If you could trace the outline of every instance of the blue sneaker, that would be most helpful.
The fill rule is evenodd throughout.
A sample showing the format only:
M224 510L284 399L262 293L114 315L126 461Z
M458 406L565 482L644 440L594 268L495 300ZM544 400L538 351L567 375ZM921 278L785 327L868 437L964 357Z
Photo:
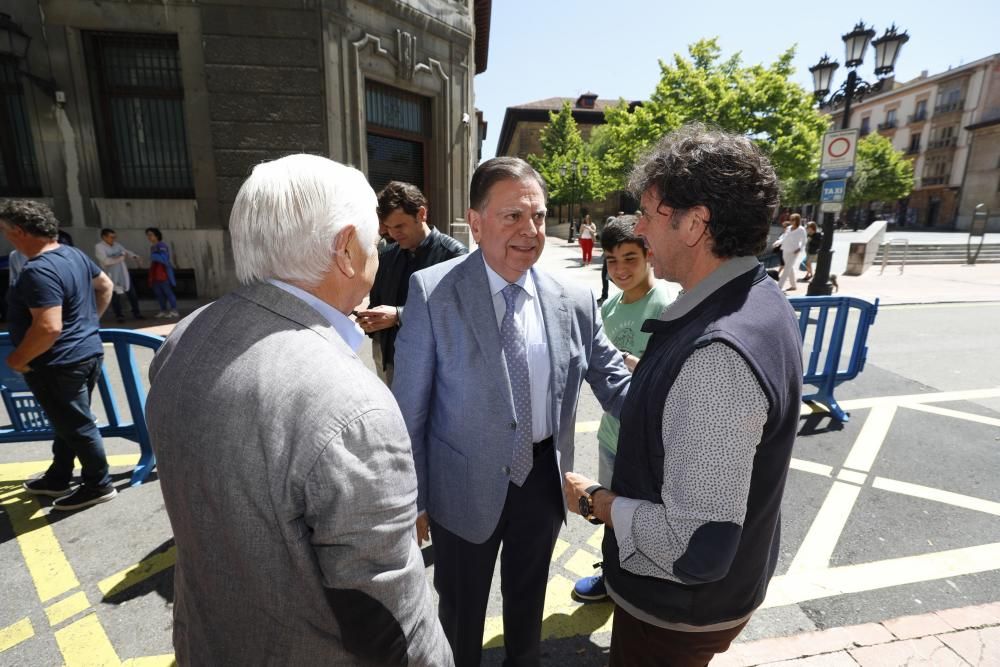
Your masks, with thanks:
M580 579L576 583L573 590L573 596L580 601L589 602L603 601L609 597L607 591L602 574L585 577Z

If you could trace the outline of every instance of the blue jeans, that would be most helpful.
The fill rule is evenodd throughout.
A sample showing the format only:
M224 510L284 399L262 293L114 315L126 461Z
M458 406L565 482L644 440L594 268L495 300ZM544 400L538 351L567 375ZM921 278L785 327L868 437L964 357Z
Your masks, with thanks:
M177 305L175 296L171 288L169 281L158 281L152 283L152 289L158 301L161 312L168 310L168 303L170 309L176 310Z
M102 366L103 355L71 366L44 366L26 373L24 378L38 402L44 410L56 434L52 445L53 461L44 476L58 486L71 483L75 458L80 460L83 485L94 488L105 488L111 484L102 438L90 408L91 396Z

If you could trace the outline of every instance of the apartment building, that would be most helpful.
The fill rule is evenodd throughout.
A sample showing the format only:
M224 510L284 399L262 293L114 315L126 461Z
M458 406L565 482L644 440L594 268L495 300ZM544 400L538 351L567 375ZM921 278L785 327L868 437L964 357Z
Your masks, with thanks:
M915 185L910 197L900 204L885 202L886 213L898 213L901 223L913 227L968 229L977 203L983 203L998 214L991 226L1000 230L1000 54L995 54L930 76L926 71L912 81L891 83L886 90L852 105L849 127L858 128L861 135L877 132L885 136L914 163ZM840 127L843 109L833 109L834 127Z

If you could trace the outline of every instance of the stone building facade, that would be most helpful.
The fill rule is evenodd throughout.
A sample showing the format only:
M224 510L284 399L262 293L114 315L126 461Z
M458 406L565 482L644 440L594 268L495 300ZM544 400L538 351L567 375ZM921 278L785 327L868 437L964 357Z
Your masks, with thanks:
M999 209L998 190L1000 182L1000 135L996 127L1000 119L1000 54L995 54L934 75L924 72L920 77L904 83L896 82L884 91L852 106L849 126L859 129L861 136L876 131L889 138L895 147L914 162L914 191L899 209L903 224L916 227L969 229L976 203L984 202L995 211ZM840 127L843 109L833 111L834 127ZM894 203L883 203L892 208Z
M147 245L142 230L158 226L174 248L175 262L199 297L217 297L235 284L227 220L239 186L256 163L296 152L324 155L362 169L376 189L394 177L418 183L430 199L432 222L446 231L463 216L481 139L473 93L473 78L487 66L490 0L242 0L13 0L13 10L0 29L19 31L31 40L25 59L14 53L0 53L0 92L5 98L0 118L2 161L0 197L33 197L48 202L81 248L93 247L101 227L114 227L124 245L141 253Z

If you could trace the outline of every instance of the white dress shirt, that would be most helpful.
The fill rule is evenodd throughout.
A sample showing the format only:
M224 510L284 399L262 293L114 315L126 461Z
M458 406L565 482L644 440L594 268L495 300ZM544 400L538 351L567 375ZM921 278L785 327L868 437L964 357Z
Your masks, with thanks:
M533 442L537 443L553 435L551 408L551 365L546 334L540 301L531 271L527 272L516 282L521 288L516 301L515 319L525 333L528 362L532 412L532 434ZM489 266L483 259L490 287L498 329L506 311L506 305L502 291L509 283Z

